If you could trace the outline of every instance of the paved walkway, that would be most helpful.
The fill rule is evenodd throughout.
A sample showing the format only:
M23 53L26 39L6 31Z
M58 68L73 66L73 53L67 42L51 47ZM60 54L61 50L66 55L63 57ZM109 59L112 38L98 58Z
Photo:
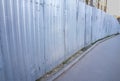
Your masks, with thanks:
M54 81L120 81L120 35L118 36L117 36L106 41L100 44L96 47L90 52L82 59L67 71L64 73Z

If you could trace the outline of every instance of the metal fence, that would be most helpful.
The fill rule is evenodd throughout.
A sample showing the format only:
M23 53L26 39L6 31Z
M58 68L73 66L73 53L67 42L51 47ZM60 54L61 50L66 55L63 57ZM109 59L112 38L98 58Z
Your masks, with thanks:
M86 5L78 0L0 0L0 81L34 81L44 74L52 69L79 50L88 45L96 41L97 40L102 38L116 33L119 32L120 27L116 19L112 16L107 14L100 10L91 7Z

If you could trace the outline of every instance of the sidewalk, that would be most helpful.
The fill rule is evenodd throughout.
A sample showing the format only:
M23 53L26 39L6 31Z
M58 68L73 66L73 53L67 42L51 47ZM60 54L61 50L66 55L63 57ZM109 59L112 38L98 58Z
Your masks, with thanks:
M100 44L90 52L82 59L72 67L61 75L61 76L54 80L55 81L120 81L120 35L118 36L117 36L108 40L107 40Z

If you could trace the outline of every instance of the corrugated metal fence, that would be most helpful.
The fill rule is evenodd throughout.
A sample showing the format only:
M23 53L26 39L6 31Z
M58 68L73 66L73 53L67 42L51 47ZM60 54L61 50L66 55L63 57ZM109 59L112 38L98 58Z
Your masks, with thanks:
M87 6L83 3L78 0L0 0L0 81L34 81L41 76L55 67L66 59L73 54L82 48L96 41L97 40L107 36L110 35L117 33L119 30L119 25L116 19L110 15L109 15L98 9Z

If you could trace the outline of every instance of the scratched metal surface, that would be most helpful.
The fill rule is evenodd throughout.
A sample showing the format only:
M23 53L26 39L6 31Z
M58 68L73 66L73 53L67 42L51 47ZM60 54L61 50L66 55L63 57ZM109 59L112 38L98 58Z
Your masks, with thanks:
M79 50L85 46L90 44L95 41L108 35L114 34L120 31L120 26L117 21L113 16L107 14L100 10L98 10L89 6L86 6L85 4L78 0L69 0L71 1L63 0L0 0L0 81L34 81L40 77L44 74L52 69Z

